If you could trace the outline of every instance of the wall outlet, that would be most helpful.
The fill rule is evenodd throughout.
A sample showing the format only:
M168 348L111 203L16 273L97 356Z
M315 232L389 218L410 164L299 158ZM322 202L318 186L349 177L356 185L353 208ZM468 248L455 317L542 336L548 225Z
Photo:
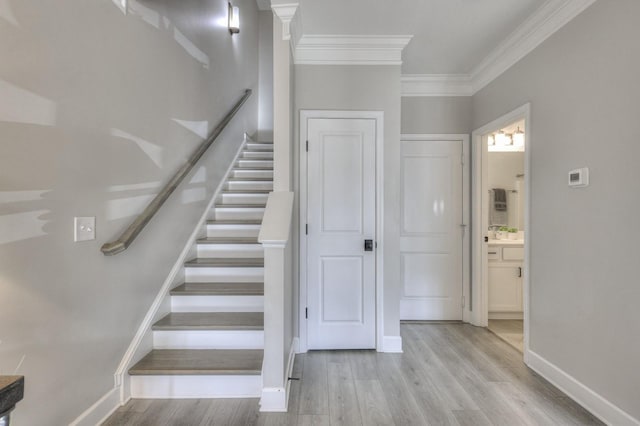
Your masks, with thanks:
M95 217L74 217L74 242L87 241L91 240L95 240Z

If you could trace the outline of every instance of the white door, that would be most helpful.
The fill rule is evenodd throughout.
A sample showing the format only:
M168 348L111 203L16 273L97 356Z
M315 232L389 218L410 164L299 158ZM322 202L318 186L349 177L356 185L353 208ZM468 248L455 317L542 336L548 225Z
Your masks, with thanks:
M463 224L462 141L430 140L406 140L401 142L401 216L400 221L401 281L402 291L400 317L404 320L462 320L462 270Z
M308 349L362 349L375 348L375 154L376 124L374 119L308 119L307 186L307 315ZM365 251L365 240L372 240L372 251Z

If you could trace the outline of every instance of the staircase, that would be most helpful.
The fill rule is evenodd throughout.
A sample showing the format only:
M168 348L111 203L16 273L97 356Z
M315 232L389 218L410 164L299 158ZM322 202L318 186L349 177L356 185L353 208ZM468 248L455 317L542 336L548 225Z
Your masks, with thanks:
M216 202L206 228L206 237L197 241L197 257L184 264L185 282L170 290L171 312L152 325L154 349L129 370L132 398L210 398L259 397L262 390L262 368L264 340L263 321L263 250L257 239L268 195L273 189L273 144L247 141Z

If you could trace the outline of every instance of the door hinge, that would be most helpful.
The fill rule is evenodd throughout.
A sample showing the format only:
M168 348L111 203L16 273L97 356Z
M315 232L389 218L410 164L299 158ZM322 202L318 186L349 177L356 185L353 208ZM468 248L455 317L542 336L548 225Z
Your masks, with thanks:
M306 152L310 151L309 150L309 142L307 139L306 144Z
M305 319L308 319L308 308L305 308Z
M305 235L308 235L308 224L305 224Z
M462 308L465 308L465 298L466 297L462 296L462 300L461 302Z

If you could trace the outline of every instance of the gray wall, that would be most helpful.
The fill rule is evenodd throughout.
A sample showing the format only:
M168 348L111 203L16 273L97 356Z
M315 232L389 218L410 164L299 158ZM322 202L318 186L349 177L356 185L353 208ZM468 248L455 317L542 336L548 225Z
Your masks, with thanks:
M400 66L343 66L295 65L295 108L294 112L296 127L293 140L298 142L295 146L294 158L296 162L294 166L295 191L299 194L299 116L300 110L308 109L384 111L384 118L384 260L384 336L399 336L399 303L400 299L399 244L399 177L400 155L399 151L400 137Z
M270 11L259 11L259 30L259 103L258 140L263 141L273 141L273 13Z
M640 380L640 323L637 306L640 295L637 265L640 254L639 190L640 126L638 103L640 96L640 27L636 19L640 14L640 3L636 0L598 1L490 85L473 97L473 124L475 129L527 102L532 104L531 141L527 144L531 154L531 300L531 349L538 354L636 418L640 418L638 387ZM566 183L568 170L585 166L590 168L591 185L583 189L570 189Z
M258 16L254 0L236 0L242 14L242 33L231 37L226 27L227 0L129 0L131 10L126 17L111 0L46 2L34 0L8 0L0 15L0 374L25 374L27 394L14 413L16 425L66 425L113 388L113 375L127 347L240 144L243 131L257 131L257 95L253 97L198 168L175 193L126 253L104 258L99 247L122 231L202 139L189 129L206 120L210 130L242 94L244 88L258 89ZM97 241L73 243L72 225L74 216L97 216Z
M403 97L401 103L401 130L403 134L471 134L471 97Z

